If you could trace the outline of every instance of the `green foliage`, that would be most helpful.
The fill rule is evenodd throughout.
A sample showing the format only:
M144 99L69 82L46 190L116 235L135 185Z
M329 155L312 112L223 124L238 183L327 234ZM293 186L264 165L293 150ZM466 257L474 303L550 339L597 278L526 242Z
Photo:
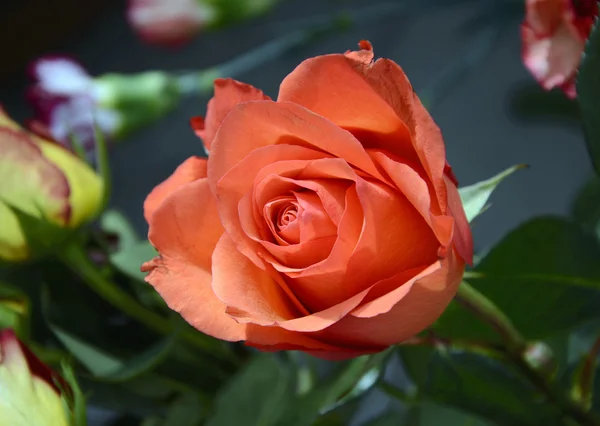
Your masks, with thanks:
M585 131L586 140L592 162L597 172L600 173L600 122L597 117L600 117L600 33L599 24L596 22L586 44L583 58L579 70L576 87L577 89L577 98L580 108Z
M52 329L57 337L70 353L90 371L95 379L110 382L123 382L140 376L154 369L165 359L177 340L178 334L173 334L132 358L126 361L122 361L87 343L81 340L58 327L52 325Z
M543 339L561 331L577 326L588 320L600 317L599 306L600 300L600 247L595 239L575 224L565 219L553 217L540 217L527 222L511 232L484 257L473 272L468 273L469 282L503 311L526 337L532 339ZM457 302L453 302L434 326L435 333L449 339L468 339L482 342L499 343L499 335Z
M468 221L471 222L488 208L487 203L492 193L499 184L507 177L518 170L528 166L523 165L516 165L504 171L489 179L478 182L472 185L460 188L459 191L461 199Z
M32 258L38 258L50 255L55 252L57 246L63 245L68 239L73 237L73 230L64 228L54 224L49 221L40 213L40 217L36 217L21 210L5 202L15 215L24 234L29 251Z
M491 426L492 424L472 414L460 410L430 402L426 401L412 404L402 410L390 410L370 422L365 426L442 426Z
M594 176L582 187L578 194L572 207L572 217L587 230L596 235L600 241L600 176Z
M210 417L207 426L226 426L238 424L244 424L250 426L267 426L280 424L285 409L294 401L294 380L291 370L271 355L255 355L251 361L227 386L217 397L215 403L215 413Z
M86 399L76 379L74 371L68 363L62 363L62 376L68 384L70 389L66 390L63 389L63 399L66 403L70 416L70 426L87 426L87 420Z
M31 307L29 297L22 291L11 284L0 281L0 329L10 328L14 330L17 336L22 339L27 340L30 332L30 323L29 318Z
M380 378L385 364L384 360L391 354L389 350L376 355L359 357L344 364L329 378L306 394L297 399L296 403L287 410L284 417L286 421L281 426L311 426L319 415L324 413L359 396L370 389L373 384Z
M342 364L320 383L302 395L297 394L297 387L291 365L283 362L272 355L255 355L250 363L223 390L217 397L215 405L215 412L208 422L209 426L240 424L251 426L309 426L314 424L320 416L355 400L369 390L380 379L385 359L389 354L389 350L376 355L360 357Z
M427 400L475 414L500 426L551 425L560 425L560 416L551 405L544 403L537 390L520 375L500 361L489 356L446 346L441 346L428 348L418 347L401 347L399 352L405 364L407 373L418 388L420 400Z

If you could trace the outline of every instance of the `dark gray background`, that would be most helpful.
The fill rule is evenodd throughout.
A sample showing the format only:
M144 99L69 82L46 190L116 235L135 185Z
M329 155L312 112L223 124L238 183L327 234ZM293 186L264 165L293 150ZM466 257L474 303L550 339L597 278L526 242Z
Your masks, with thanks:
M524 88L531 98L539 99L538 107L562 106L570 112L572 105L559 94L543 94L520 62L519 16L508 23L485 59L462 82L450 84L445 96L430 109L445 137L448 158L461 184L470 184L488 177L516 163L526 163L532 166L507 180L493 196L493 206L474 225L476 248L485 249L522 221L530 217L543 214L566 214L577 190L592 173L578 121L561 115L524 116L516 113L517 99L523 99ZM270 96L276 96L279 82L305 57L354 49L359 39L368 39L373 43L376 55L391 58L403 67L417 91L421 92L437 79L441 70L461 57L473 41L477 28L462 26L477 15L487 1L472 2L445 0L427 8L425 13L389 14L376 20L359 20L352 28L295 50L238 78L263 89ZM155 48L139 43L125 21L123 1L107 10L83 31L51 50L76 55L94 75L109 72L128 73L156 69L174 70L199 69L219 63L282 34L282 21L371 5L376 1L289 0L284 2L271 14L254 22L216 32L204 34L183 49L174 51ZM126 213L141 233L147 229L142 216L142 203L148 192L188 156L201 153L200 142L189 129L188 118L205 113L206 98L189 98L166 118L138 132L112 149L111 157L114 188L112 204ZM16 119L25 119L30 113L22 97L27 82L22 76L10 81L1 82L0 101ZM32 28L32 36L44 37Z

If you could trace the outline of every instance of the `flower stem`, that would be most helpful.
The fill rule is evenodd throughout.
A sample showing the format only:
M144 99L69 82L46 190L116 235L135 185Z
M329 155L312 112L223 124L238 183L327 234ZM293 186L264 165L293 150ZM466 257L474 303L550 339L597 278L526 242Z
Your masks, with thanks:
M178 83L181 93L189 95L192 94L208 94L212 92L214 80L218 78L236 77L242 74L257 68L274 59L293 48L308 42L318 35L332 28L323 27L306 29L288 32L283 36L272 40L251 50L247 51L231 60L223 63L200 71L183 74L178 77Z
M334 15L319 16L315 18L308 18L302 23L306 28L290 30L291 22L280 26L286 31L284 35L248 51L229 61L197 72L189 72L178 76L178 85L182 94L210 94L213 89L213 81L217 78L237 77L242 74L255 69L280 56L284 53L296 47L309 43L316 38L339 29L344 29L356 21L364 22L366 18L378 18L388 15L393 12L402 11L408 6L408 2L399 4L395 2L390 2L386 4L366 7L354 12L348 11Z
M175 325L168 319L146 308L130 295L114 283L106 279L89 259L80 242L75 241L66 245L60 253L61 259L93 290L106 301L132 318L161 334L168 335L174 331ZM205 352L237 363L237 358L218 342L207 336L192 330L184 330L181 334L181 338L189 344Z
M502 338L504 342L507 359L518 370L551 401L558 406L568 416L583 426L600 426L600 420L590 413L569 395L555 385L548 376L528 362L524 355L527 347L527 342L510 320L495 304L465 281L462 281L456 296L456 300L497 331Z
M512 353L521 353L526 347L526 341L507 316L494 304L486 297L465 281L463 281L458 290L456 297L456 301L464 306L495 329L501 336L508 350Z

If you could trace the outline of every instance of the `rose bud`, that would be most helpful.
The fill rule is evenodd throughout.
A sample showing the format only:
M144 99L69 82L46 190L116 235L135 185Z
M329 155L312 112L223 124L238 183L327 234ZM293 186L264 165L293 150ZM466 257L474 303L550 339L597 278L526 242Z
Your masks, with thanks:
M27 98L35 113L34 123L38 123L45 127L51 137L68 146L73 138L83 146L92 159L95 151L95 126L111 140L122 138L130 132L159 118L174 107L179 99L179 92L176 81L170 75L160 72L148 72L131 75L109 74L94 78L78 63L70 58L49 56L40 58L31 64L30 72L35 82L28 90Z
M4 230L0 234L0 259L11 261L25 260L33 254L27 240L25 229L21 228L19 218L15 213L15 209L63 228L74 228L94 218L99 212L103 196L103 182L91 167L61 145L41 138L24 130L0 109L0 221Z
M174 174L154 189L144 203L145 216L149 224L149 239L160 255L142 266L148 280L171 307L199 331L227 341L240 341L266 351L299 350L330 359L342 359L377 352L417 334L440 316L456 292L466 264L472 262L472 237L453 175L447 161L441 132L419 100L402 69L390 59L373 60L371 44L363 40L360 51L314 57L301 63L281 84L276 102L256 88L230 79L215 80L215 95L209 103L206 118L195 118L192 123L209 153L208 159L191 157L178 167Z
M587 38L590 34L595 18L599 14L596 0L526 0L526 16L521 28L523 46L522 55L524 64L543 87L547 90L557 87L563 90L569 98L576 98L575 81Z
M216 12L213 6L197 0L129 0L127 15L130 24L142 40L150 44L175 47L185 44L195 37L208 22L214 19Z
M142 40L150 44L171 47L178 47L189 42L201 31L206 28L213 28L256 16L270 9L277 0L238 0L234 1L228 0L129 0L127 15L130 24Z
M19 341L11 329L0 330L0 391L2 398L0 405L0 425L13 426L65 426L69 425L67 407L63 400L63 392L67 390L68 386L60 376L45 365L26 347Z

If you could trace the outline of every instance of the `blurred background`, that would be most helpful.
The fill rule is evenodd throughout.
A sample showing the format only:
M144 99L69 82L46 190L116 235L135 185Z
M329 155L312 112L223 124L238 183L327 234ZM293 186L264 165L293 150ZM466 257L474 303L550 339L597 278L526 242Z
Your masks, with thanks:
M0 5L0 35L4 48L0 73L0 101L11 116L20 121L30 118L32 113L23 95L30 82L26 72L29 63L41 54L67 54L79 60L94 75L109 73L135 73L154 69L170 71L199 70L224 62L295 29L323 22L336 22L335 29L289 51L235 78L260 88L271 97L277 96L279 82L306 57L355 49L359 40L366 39L373 44L376 57L388 57L401 65L443 132L450 163L462 186L485 179L514 164L525 163L532 167L506 180L494 194L492 208L473 225L476 250L483 251L527 218L543 214L566 214L579 188L592 174L574 103L558 92L543 92L521 63L520 21L523 15L523 2L506 0L284 0L264 15L232 26L200 34L189 43L179 48L160 48L141 42L126 20L126 1L117 0L1 0ZM113 184L111 205L126 214L140 233L145 235L147 228L142 213L142 204L149 191L166 177L188 156L202 154L201 142L190 129L188 118L204 114L209 96L194 96L186 98L164 118L139 130L112 147L110 154ZM376 407L375 396L366 405Z
M200 34L183 47L174 49L158 48L141 42L128 24L125 14L126 2L114 0L3 0L0 4L0 36L5 46L0 74L0 101L16 120L25 120L33 114L25 102L24 93L29 81L25 72L30 61L41 54L68 54L78 59L94 76L109 72L132 73L150 70L197 70L221 63L297 28L333 18L346 23L333 31L237 77L276 98L279 83L301 60L312 56L355 49L359 39L372 41L376 56L391 58L402 66L419 94L424 98L433 92L430 110L445 136L449 160L461 184L470 184L490 176L513 164L528 163L531 168L507 180L495 193L492 207L474 226L476 248L484 250L524 219L539 214L566 213L577 190L592 173L578 122L575 103L566 99L560 92L544 93L523 66L521 60L520 22L523 15L523 2L507 0L288 0L280 2L269 12L257 18L225 28ZM201 152L200 142L189 129L188 118L205 113L207 97L188 97L165 118L136 132L110 150L114 187L112 205L127 214L141 233L147 232L142 215L142 203L151 188L168 176L183 159Z

